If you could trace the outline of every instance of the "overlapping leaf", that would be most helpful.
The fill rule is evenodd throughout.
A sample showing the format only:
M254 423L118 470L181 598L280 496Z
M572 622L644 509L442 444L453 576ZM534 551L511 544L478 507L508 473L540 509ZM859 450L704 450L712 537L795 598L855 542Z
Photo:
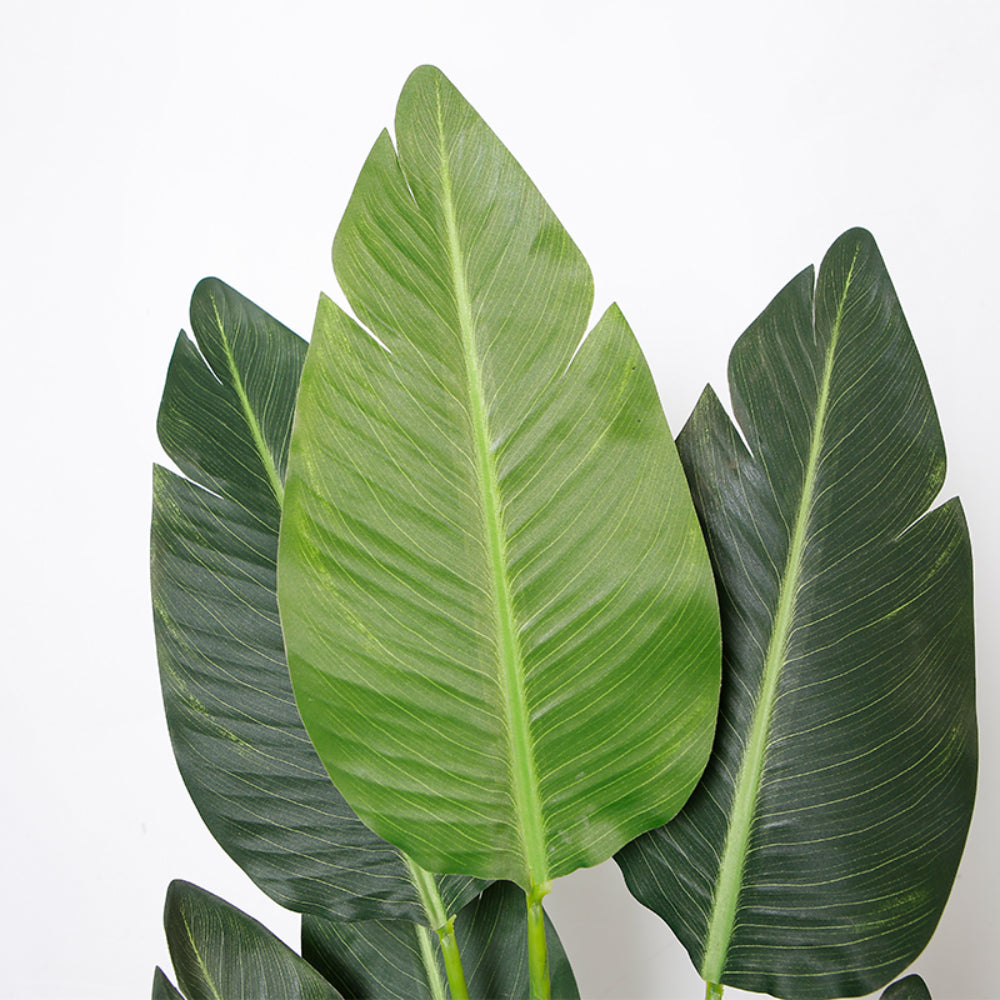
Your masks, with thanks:
M299 395L279 558L279 596L295 691L305 724L336 784L368 824L431 870L504 877L526 887L602 860L634 836L674 814L695 784L710 747L718 696L719 640L714 585L684 478L645 360L621 314L612 307L583 341L592 300L592 277L580 253L508 151L440 73L425 66L405 86L395 118L399 155L385 132L364 167L333 246L336 275L355 312L378 341L328 300L322 300Z
M427 954L434 960L440 989L445 989L443 967L437 946L428 943L429 931L418 925L397 920L346 924L308 916L303 918L303 956L346 995L357 1000L430 1000L438 994L428 977ZM521 1000L529 994L525 898L522 892L510 883L497 882L459 913L454 930L462 948L462 960L472 1000ZM546 917L552 1000L578 1000L579 996L572 970L555 930Z
M258 922L222 899L192 884L178 880L171 883L167 895L164 920L170 953L179 986L186 1000L342 1000L341 994L311 966ZM171 996L171 986L162 973L154 980L154 989Z
M719 581L724 651L723 703L717 741L703 781L677 820L639 839L618 856L633 894L668 920L706 980L789 998L847 997L877 990L914 959L929 939L949 893L970 821L976 774L971 558L967 531L957 499L928 512L944 480L945 455L930 390L884 264L869 233L855 229L838 239L823 262L815 291L811 268L790 282L737 343L730 361L730 387L744 442L711 391L706 392L678 441Z
M163 446L190 480L158 467L154 471L152 578L154 616L166 713L178 766L204 821L225 849L273 899L293 909L348 919L402 918L427 919L406 862L359 821L330 782L301 724L288 677L276 599L275 565L285 466L296 391L305 354L305 342L223 283L211 278L199 284L192 299L191 320L198 347L181 333L168 373L158 425ZM453 912L482 887L466 878L438 880L447 910Z

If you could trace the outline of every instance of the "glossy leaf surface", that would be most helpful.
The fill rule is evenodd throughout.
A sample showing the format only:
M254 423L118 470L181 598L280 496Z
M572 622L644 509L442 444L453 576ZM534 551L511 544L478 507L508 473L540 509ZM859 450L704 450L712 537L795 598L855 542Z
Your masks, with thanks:
M349 919L427 919L405 861L358 820L331 783L304 730L292 695L277 607L275 569L284 474L295 396L306 350L303 340L223 283L211 278L198 285L192 299L191 320L198 347L183 334L179 336L167 378L157 427L165 449L191 479L155 467L152 536L152 592L162 687L171 738L180 771L205 823L226 851L274 900L292 909ZM480 890L481 884L454 877L438 881L451 913Z
M714 584L684 478L646 363L621 313L612 306L582 343L592 303L592 278L581 254L508 151L439 71L424 66L406 83L395 118L399 153L383 132L364 167L333 245L336 275L353 309L377 340L326 298L320 306L298 403L279 558L279 594L295 691L305 724L335 783L368 824L430 869L506 878L526 887L595 863L680 808L701 771L711 743L719 685L719 638Z
M678 440L719 583L724 653L722 711L716 746L702 782L677 820L639 839L618 856L632 893L671 923L705 980L790 998L850 997L878 989L909 964L927 943L949 894L970 820L976 774L971 555L962 509L955 499L927 513L944 480L945 454L929 387L884 264L870 234L856 229L839 238L822 263L815 289L811 268L790 282L737 343L730 360L730 387L741 436L709 389Z
M303 919L303 955L348 997L358 1000L431 1000L435 996L422 955L420 935L427 932L412 923L393 921L346 924L308 916ZM471 1000L522 1000L529 992L525 894L511 883L497 882L460 911L455 926ZM573 973L554 927L545 919L553 1000L578 1000L579 994ZM438 967L437 978L442 982L445 976L437 944L430 951Z
M168 889L164 919L170 953L180 988L187 1000L339 1000L341 994L307 963L257 921L218 897L190 883L174 880Z

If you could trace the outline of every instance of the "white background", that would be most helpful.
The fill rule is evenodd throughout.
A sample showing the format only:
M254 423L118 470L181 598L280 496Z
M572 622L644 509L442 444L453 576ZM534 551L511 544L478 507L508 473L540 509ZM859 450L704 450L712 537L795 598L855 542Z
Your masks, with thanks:
M202 826L177 776L162 715L146 582L151 461L161 458L153 426L167 360L196 280L215 273L307 336L319 289L335 293L328 246L361 164L413 67L431 61L446 72L518 157L585 253L596 275L598 311L617 299L647 352L672 428L679 430L706 380L725 391L725 360L736 337L783 284L850 226L865 225L879 240L930 376L950 454L948 491L964 498L976 554L982 767L977 813L955 890L936 937L918 963L937 999L1000 996L996 978L1000 727L997 674L1000 525L997 514L997 276L1000 5L991 2L685 3L401 3L232 3L6 2L0 41L3 330L3 686L0 863L3 990L10 998L131 998L148 995L153 965L168 962L160 922L163 893L170 877L188 878L234 901L294 943L297 920L270 903L223 854ZM586 998L698 998L703 989L668 929L629 898L613 864L558 882L550 901Z

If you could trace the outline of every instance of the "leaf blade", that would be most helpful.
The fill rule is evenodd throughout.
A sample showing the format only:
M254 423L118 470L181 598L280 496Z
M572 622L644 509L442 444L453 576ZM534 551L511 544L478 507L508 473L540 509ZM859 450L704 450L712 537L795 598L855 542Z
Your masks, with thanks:
M432 870L488 871L526 886L603 859L627 838L680 806L707 753L717 694L715 600L679 466L648 370L623 317L612 307L583 342L593 283L583 258L527 177L472 109L438 72L425 67L408 80L397 111L398 156L384 132L367 160L334 243L334 268L351 305L371 334L323 299L300 392L280 552L280 591L295 690L307 727L338 785L369 824ZM566 696L584 661L593 673L581 697ZM328 698L347 708L332 721L321 707ZM617 572L594 573L595 558L617 562ZM582 732L583 711L592 711L593 739ZM580 804L596 787L599 802L589 810ZM634 740L615 739L628 722Z
M912 974L889 985L881 995L880 1000L932 1000L930 992L923 979L918 975Z
M276 901L293 909L352 919L393 918L428 920L405 861L358 820L331 783L302 726L289 680L277 604L275 570L283 485L294 400L306 348L300 338L223 283L209 278L194 291L191 314L197 345L180 335L166 382L157 428L166 449L192 481L156 466L152 526L152 583L155 625L166 714L178 767L206 825L235 861ZM457 909L481 887L467 879L437 879L448 910Z
M844 996L873 991L911 962L930 936L950 889L971 815L976 769L970 549L960 506L954 499L926 514L944 476L944 449L925 375L872 236L854 229L834 243L820 270L814 301L811 270L793 279L740 340L730 360L733 405L747 444L707 390L679 441L719 581L724 641L723 707L717 744L702 783L676 821L629 846L618 858L633 893L671 923L707 980L788 997Z
M190 883L174 880L168 889L164 913L164 921L169 948L179 985L188 1000L227 1000L231 998L270 1000L339 1000L341 994L307 963L257 921L218 897Z

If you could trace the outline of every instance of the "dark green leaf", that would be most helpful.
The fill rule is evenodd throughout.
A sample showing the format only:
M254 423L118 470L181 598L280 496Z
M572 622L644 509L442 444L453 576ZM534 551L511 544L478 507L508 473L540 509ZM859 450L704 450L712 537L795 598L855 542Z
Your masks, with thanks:
M153 982L151 994L151 1000L184 1000L182 995L158 966L154 972Z
M932 1000L930 992L920 975L912 974L892 984L883 991L880 1000Z
M187 1000L338 1000L342 995L307 963L257 921L218 897L187 882L173 881L168 889L164 917L169 949L179 984Z
M698 779L710 748L719 686L719 637L714 584L684 477L645 361L621 313L612 306L583 341L592 300L592 276L578 249L507 150L440 72L426 66L412 74L400 99L396 122L399 155L384 132L369 155L334 243L334 265L345 295L381 344L327 299L321 302L298 403L280 551L279 594L293 680L303 720L337 785L367 823L431 870L504 877L526 888L603 859L638 833L674 815Z
M444 966L435 932L422 925L405 921L335 922L305 914L302 924L302 955L349 1000L433 1000L447 993Z
M427 919L404 860L357 819L330 781L305 732L292 696L276 602L275 565L283 478L295 396L305 352L305 342L226 285L211 278L198 285L192 300L191 317L198 348L181 334L170 366L157 427L166 450L196 482L155 467L152 539L152 593L163 694L174 751L186 785L209 829L238 864L277 902L296 910L350 918ZM447 909L452 913L482 887L465 878L439 880Z
M815 295L811 268L792 281L739 340L730 359L731 393L745 443L709 390L678 440L719 581L724 647L723 707L716 745L704 779L677 820L632 844L618 857L632 892L671 924L706 980L789 998L850 997L880 988L914 959L932 934L950 890L970 821L976 774L971 554L966 526L957 499L927 513L944 480L945 454L933 403L919 358L878 250L869 234L855 229L834 243L820 270Z
M434 995L430 987L420 937L431 933L415 924L396 921L345 924L308 916L303 919L303 955L350 1000L429 1000ZM472 1000L520 1000L528 995L527 925L524 893L512 884L498 881L458 914L455 931ZM553 1000L577 1000L579 994L571 968L554 927L547 920L546 927ZM429 951L437 965L437 977L443 980L443 968L436 942Z
M456 935L462 948L463 960L473 1000L517 1000L528 995L529 984L528 967L526 903L523 892L511 883L501 882L495 884L460 911L456 924ZM552 1000L577 1000L580 996L572 969L555 928L546 914L545 921Z

